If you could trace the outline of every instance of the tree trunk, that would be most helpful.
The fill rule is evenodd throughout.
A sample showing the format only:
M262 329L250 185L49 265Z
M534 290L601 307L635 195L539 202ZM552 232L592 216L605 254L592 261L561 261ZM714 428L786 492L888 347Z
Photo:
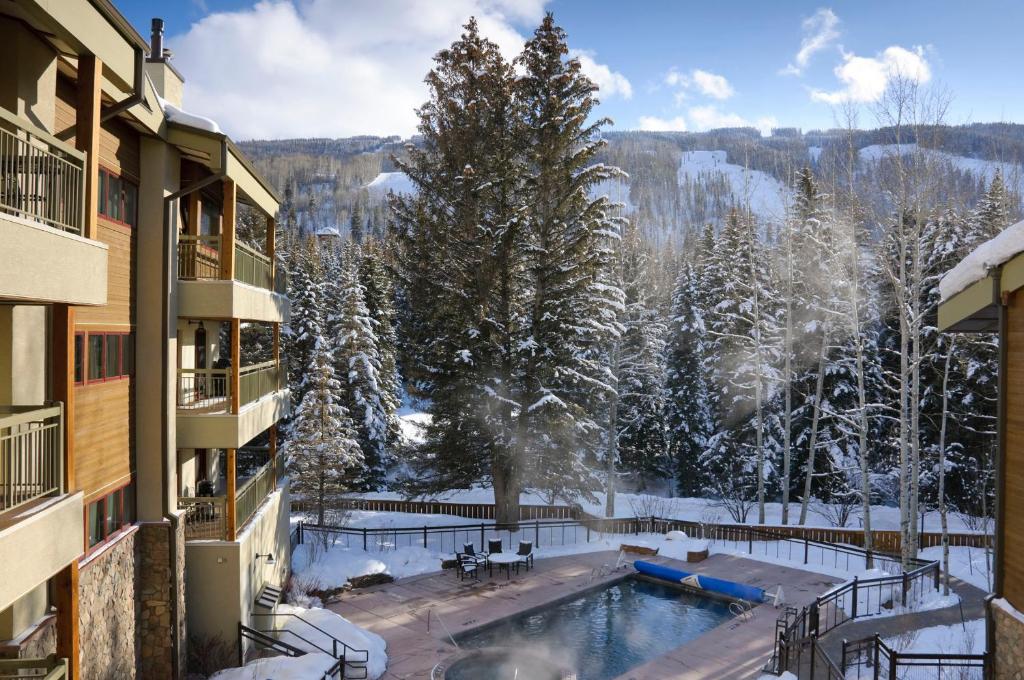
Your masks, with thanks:
M783 470L782 475L782 495L781 524L788 525L790 494L791 472L791 441L792 419L792 362L793 340L792 305L792 247L791 242L787 249L788 269L788 288L786 298L786 322L784 352L784 367L782 379L784 394Z
M495 503L495 522L499 524L509 524L514 525L518 524L520 517L520 494L521 490L517 472L507 459L500 457L492 465L492 478Z
M945 359L943 376L942 399L942 406L939 445L938 509L940 513L941 527L941 537L943 568L944 595L948 596L950 591L949 574L950 565L949 554L948 515L945 497L946 438L948 415L948 388L950 365L955 343L955 335L950 338Z
M816 385L815 397L813 405L812 426L805 471L804 490L803 497L801 501L801 511L799 524L804 525L807 519L808 509L812 491L812 484L816 454L817 437L820 418L820 407L822 398L825 370L828 351L829 334L827 328L823 331Z

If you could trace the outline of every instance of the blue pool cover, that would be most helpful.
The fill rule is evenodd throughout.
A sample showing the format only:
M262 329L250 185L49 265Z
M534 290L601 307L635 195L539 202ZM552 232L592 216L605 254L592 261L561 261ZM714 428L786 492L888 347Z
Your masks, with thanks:
M696 589L709 591L755 603L763 603L766 599L765 591L759 588L726 580L686 572L665 566L639 560L634 562L634 567L638 572L652 577L686 585Z

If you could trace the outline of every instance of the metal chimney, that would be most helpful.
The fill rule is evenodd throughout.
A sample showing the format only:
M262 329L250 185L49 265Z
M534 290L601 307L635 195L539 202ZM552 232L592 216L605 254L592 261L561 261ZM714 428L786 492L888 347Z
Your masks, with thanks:
M163 42L164 22L162 18L152 18L151 31L150 55L147 61L156 62L164 62L165 58Z

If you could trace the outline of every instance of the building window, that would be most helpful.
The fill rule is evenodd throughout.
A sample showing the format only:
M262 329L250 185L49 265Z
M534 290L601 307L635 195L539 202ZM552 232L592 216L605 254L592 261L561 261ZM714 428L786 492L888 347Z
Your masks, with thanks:
M137 184L104 168L100 168L99 177L99 213L102 217L121 224L132 227L136 227L137 217L138 189Z
M135 519L134 501L134 483L131 483L87 504L85 515L87 542L87 549L92 549L107 541L120 531L133 523Z
M85 333L74 333L74 384L82 384L84 381L84 353Z
M112 380L130 377L134 371L134 335L129 333L89 333L81 335L87 339L79 343L79 335L76 335L75 355L76 369L76 382L79 381L79 364L83 362L79 352L82 343L87 349L84 361L88 368L86 382L95 382Z

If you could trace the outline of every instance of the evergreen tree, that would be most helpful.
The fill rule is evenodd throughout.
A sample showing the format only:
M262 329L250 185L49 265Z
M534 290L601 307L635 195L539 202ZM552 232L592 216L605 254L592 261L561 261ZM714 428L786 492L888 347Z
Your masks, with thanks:
M326 337L327 327L323 315L326 308L326 295L320 253L315 238L308 238L301 247L294 250L290 268L289 295L291 302L291 317L283 332L284 348L289 361L289 383L294 401L301 404L305 394L306 384L304 380L305 371L311 364L317 339Z
M1001 172L997 169L987 189L979 201L975 213L975 220L980 236L987 240L995 236L1010 224L1010 199Z
M363 287L365 304L375 333L380 364L379 376L381 400L388 422L388 445L393 445L398 439L399 430L397 412L401 404L401 377L399 373L397 315L395 304L395 285L384 261L385 255L384 249L379 243L371 242L364 249L359 264L359 280Z
M353 242L357 244L361 244L364 237L365 218L363 212L361 197L357 196L352 205L350 220L350 237Z
M292 493L306 501L318 524L324 524L327 510L333 497L351 488L352 480L360 476L362 469L362 456L349 414L339 402L340 383L336 379L328 344L321 334L311 338L312 358L303 374L301 391L304 396L298 406L284 450L289 456L289 469Z

